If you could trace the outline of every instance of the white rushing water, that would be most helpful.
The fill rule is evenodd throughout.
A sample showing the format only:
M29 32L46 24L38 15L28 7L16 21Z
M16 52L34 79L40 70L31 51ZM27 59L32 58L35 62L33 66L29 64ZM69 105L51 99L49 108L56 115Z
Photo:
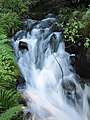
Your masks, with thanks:
M26 112L30 112L32 115L32 119L35 120L89 120L90 116L89 115L89 108L88 101L87 99L90 93L88 92L89 87L85 85L85 90L82 89L80 83L80 79L76 73L75 72L71 64L70 55L69 53L65 52L65 48L64 41L62 35L62 34L58 29L58 33L56 27L57 26L58 27L57 21L56 18L52 17L48 17L38 22L37 21L29 20L29 27L31 27L32 28L30 32L24 31L19 31L12 39L12 41L15 52L17 59L17 63L20 68L20 69L25 80L25 84L22 86L18 85L18 89L23 97L26 101L27 105Z

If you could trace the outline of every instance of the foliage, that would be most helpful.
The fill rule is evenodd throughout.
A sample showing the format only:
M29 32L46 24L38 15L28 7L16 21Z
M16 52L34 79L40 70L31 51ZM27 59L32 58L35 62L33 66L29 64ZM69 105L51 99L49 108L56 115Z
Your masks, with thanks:
M66 41L72 41L74 43L78 43L79 40L79 42L81 41L86 48L89 47L90 41L90 32L89 34L90 28L90 8L89 8L85 11L79 11L77 10L76 12L76 10L72 12L71 13L70 8L69 8L64 11L61 11L65 13L64 15L66 14L65 18L60 25L63 29L64 37ZM70 17L68 17L68 15L69 14ZM68 12L68 14L66 13Z
M28 10L28 8L33 6L37 4L38 1L39 3L39 0L26 0L28 1L24 0L7 0L9 1L4 0L0 0L0 8L1 12L7 13L8 12L15 12L20 15L21 13L29 11Z
M40 0L26 0L28 1L22 0L0 0L0 29L3 29L5 33L6 32L10 37L10 35L14 35L16 31L20 28L21 22L20 20L24 17L21 16L25 15L24 16L27 14L28 16L29 12L29 8L30 8L36 5Z
M87 37L90 38L90 32L89 32L90 31L90 8L84 13L84 15L82 16L82 22L84 26L84 29L81 31L83 35ZM84 29L85 29L85 30Z
M0 34L0 86L2 86L9 89L10 88L15 88L15 75L16 77L19 73L19 70L16 64L15 60L15 56L13 55L13 51L11 47L7 44L8 42L7 36L4 34ZM6 83L8 84L5 84Z
M40 1L38 0L26 0L28 1L22 0L0 0L0 111L1 117L0 115L0 120L10 120L13 116L17 116L18 112L22 109L21 108L18 104L17 100L19 99L19 96L16 90L16 80L19 73L20 75L20 71L16 64L16 60L14 55L13 52L12 47L10 45L10 41L8 37L12 36L19 28L21 24L20 20L23 13L28 13L29 8L35 5ZM19 118L17 118L15 117L15 120ZM19 117L20 119L20 114Z
M18 102L19 96L16 90L16 79L18 75L19 73L20 75L20 71L16 64L16 60L11 46L10 47L10 42L9 37L13 35L18 30L21 25L21 19L23 14L30 16L29 15L29 9L41 2L45 2L48 0L0 0L0 115L0 120L10 120L15 117L15 120L17 120L21 117L17 118L18 113L21 111L21 106L18 105ZM80 9L66 7L66 8L60 10L59 16L60 20L60 22L62 22L61 26L63 29L64 36L66 40L71 41L75 43L79 40L83 40L83 43L85 47L88 47L90 43L90 32L89 34L90 28L90 8L86 9L82 8L83 9L79 8ZM55 0L51 0L53 1ZM78 0L80 1L82 0ZM24 18L25 20L25 17Z
M66 8L61 8L59 12L58 18L60 22L64 22L67 21L70 16L70 15L74 10L74 8L64 7Z
M90 39L88 38L86 38L85 41L84 45L86 49L87 48L88 48L90 44Z
M1 120L11 120L13 117L18 115L21 110L21 106L19 105L12 107L7 110L3 113L1 114L0 119Z
M23 4L23 1L21 0L11 0L5 1L7 0L1 0L0 3L1 12L7 13L8 12L15 12L19 13L22 8L23 6L24 8Z
M7 91L3 89L0 89L0 112L3 113L1 112L5 111L10 108L14 106L18 105L17 100L19 97L19 96L16 92L15 90L7 90Z
M8 34L11 34L9 33L14 34L14 30L15 32L18 28L19 30L20 25L20 21L19 18L16 13L12 12L14 13L0 13L0 28L4 29L4 32Z
M20 105L18 108L18 104L17 100L19 99L19 96L16 91L16 84L15 86L16 82L15 84L16 78L16 76L20 73L15 61L15 56L13 55L13 51L9 44L9 40L5 34L3 33L1 33L0 36L0 113L2 113L0 119L1 120L10 120L13 115L17 115L17 114L20 110ZM6 113L3 113L4 112ZM9 113L10 112L12 113Z
M80 36L81 38L81 35L79 33L80 29L82 29L84 27L82 23L80 21L79 22L77 18L73 18L75 19L70 19L68 23L66 23L66 26L62 29L65 31L63 31L65 39L69 41L71 41L75 43ZM62 28L63 26L63 22L61 26Z

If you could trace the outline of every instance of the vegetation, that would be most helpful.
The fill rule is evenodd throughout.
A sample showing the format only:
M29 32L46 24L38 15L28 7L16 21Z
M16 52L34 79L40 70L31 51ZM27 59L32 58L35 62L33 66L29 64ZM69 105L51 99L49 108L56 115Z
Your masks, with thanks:
M87 48L89 47L90 41L90 32L89 34L90 28L90 8L85 9L87 8L80 9L80 8L75 9L66 7L65 11L64 9L61 9L59 15L59 20L61 15L61 18L65 18L61 21L60 25L63 29L64 37L66 41L70 41L74 43L76 43L80 42Z
M0 13L0 28L3 29L5 33L9 35L13 35L18 28L19 30L20 25L20 21L18 15L17 14L13 12L14 13L9 12L7 13Z
M45 2L45 0L0 0L0 120L10 120L15 117L15 120L19 120L22 119L19 117L21 116L17 117L21 110L21 107L18 102L19 96L16 89L16 79L17 77L20 73L20 71L16 63L16 61L15 56L14 56L12 47L10 45L10 37L14 35L16 31L18 31L21 26L21 21L22 17L24 20L25 16L25 15L29 15L29 9L42 2ZM58 16L60 20L60 25L63 29L64 36L66 40L67 41L71 41L75 44L80 40L85 45L83 46L88 47L90 43L90 32L89 34L90 28L90 8L79 8L68 7L64 8L60 8L60 11Z
M20 28L21 22L21 16L23 13L28 11L29 4L30 5L36 4L37 1L35 0L27 0L26 2L23 0L7 0L9 1L4 0L0 0L0 115L0 120L11 120L15 115L15 120L19 120L18 117L17 117L21 110L21 106L19 105L18 100L20 96L18 94L16 90L16 79L18 75L20 73L19 69L16 64L15 56L14 56L12 47L10 45L10 36L11 36ZM19 117L20 119L20 116Z
M0 36L0 114L1 112L0 120L9 120L11 119L7 119L10 117L11 114L13 117L13 114L18 115L16 114L17 112L17 108L19 113L20 109L21 111L20 106L18 108L18 101L17 101L19 98L19 96L17 92L16 91L16 85L15 80L16 82L16 76L20 73L18 68L15 62L15 56L13 55L13 51L11 47L7 44L9 44L9 41L6 35L4 34L6 33L1 33ZM11 109L12 113L9 115L8 113ZM7 114L8 116L6 116ZM5 116L6 118L4 118Z
M17 106L12 107L7 110L6 111L6 112L1 114L0 120L10 120L14 117L18 115L18 114L21 110L21 106L19 105Z

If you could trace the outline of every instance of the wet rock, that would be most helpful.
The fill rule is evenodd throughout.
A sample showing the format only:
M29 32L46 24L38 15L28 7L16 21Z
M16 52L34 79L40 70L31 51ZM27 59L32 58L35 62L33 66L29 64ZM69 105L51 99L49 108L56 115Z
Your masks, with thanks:
M24 23L27 31L31 32L31 31L39 22L35 20L29 19L26 21L24 22L26 23Z
M52 25L56 22L57 22L56 18L46 18L48 19L43 19L40 23L39 27L43 29L51 27L51 25Z
M21 98L20 100L19 98L19 104L24 104L22 105L27 106L27 104L25 100L26 99Z
M64 80L63 78L61 85L63 89L64 93L64 95L66 98L67 102L71 105L75 106L76 102L75 104L76 91L76 86L73 81L69 80Z
M61 31L59 37L56 37L58 36L54 33L52 34L49 42L52 52L56 52L58 49L60 41L61 42L63 42L63 38L62 33Z
M90 86L90 78L85 78L81 77L81 85L83 82L84 88L86 83L87 86Z
M21 30L15 34L13 38L14 38L14 41L22 39L22 38L27 36L27 31L25 30Z
M77 56L75 54L71 54L70 56L71 64L73 67L75 64L75 60L76 62Z
M89 105L90 108L90 97L87 98Z
M61 84L62 88L67 91L69 92L72 91L76 90L76 85L74 84L75 83L69 80L63 80Z
M27 110L28 111L24 111L23 118L23 120L32 120L32 116L30 112ZM38 119L33 119L36 120L40 120Z
M62 30L59 26L57 22L55 23L51 26L52 33L53 32L61 32Z
M54 16L52 13L50 13L44 18L55 18L55 14Z
M56 52L58 47L57 43L57 39L55 34L54 33L51 37L50 42L51 50L54 52Z
M25 83L25 79L23 77L19 76L17 76L16 82L16 86L23 86Z
M26 42L20 41L19 44L19 48L22 49L26 49L28 52L28 44Z
M67 53L68 51L68 53L78 55L78 53L80 50L79 51L80 47L82 44L81 42L81 45L80 45L75 44L74 45L72 41L65 41L65 47L66 45L65 49Z
M87 49L83 47L82 47L78 56L78 60L77 58L75 66L77 74L79 74L81 77L86 78L90 78L90 47Z

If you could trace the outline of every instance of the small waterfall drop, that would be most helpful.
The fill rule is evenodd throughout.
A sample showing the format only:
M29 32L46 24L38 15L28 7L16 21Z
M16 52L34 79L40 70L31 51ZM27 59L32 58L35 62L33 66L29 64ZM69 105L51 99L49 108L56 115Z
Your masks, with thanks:
M89 93L87 92L89 88L88 86L85 86L85 90L83 90L80 84L80 79L78 75L75 72L71 64L70 55L70 54L65 51L65 46L63 37L61 32L58 26L57 19L50 15L44 19L40 21L36 21L30 19L26 22L28 25L29 32L25 30L22 30L16 33L16 34L12 39L13 46L17 59L17 63L20 68L20 69L25 80L25 83L22 85L18 85L18 89L23 97L26 101L27 105L26 112L30 112L32 115L32 119L35 120L89 120L90 117L89 112L89 107L87 98L88 98Z

